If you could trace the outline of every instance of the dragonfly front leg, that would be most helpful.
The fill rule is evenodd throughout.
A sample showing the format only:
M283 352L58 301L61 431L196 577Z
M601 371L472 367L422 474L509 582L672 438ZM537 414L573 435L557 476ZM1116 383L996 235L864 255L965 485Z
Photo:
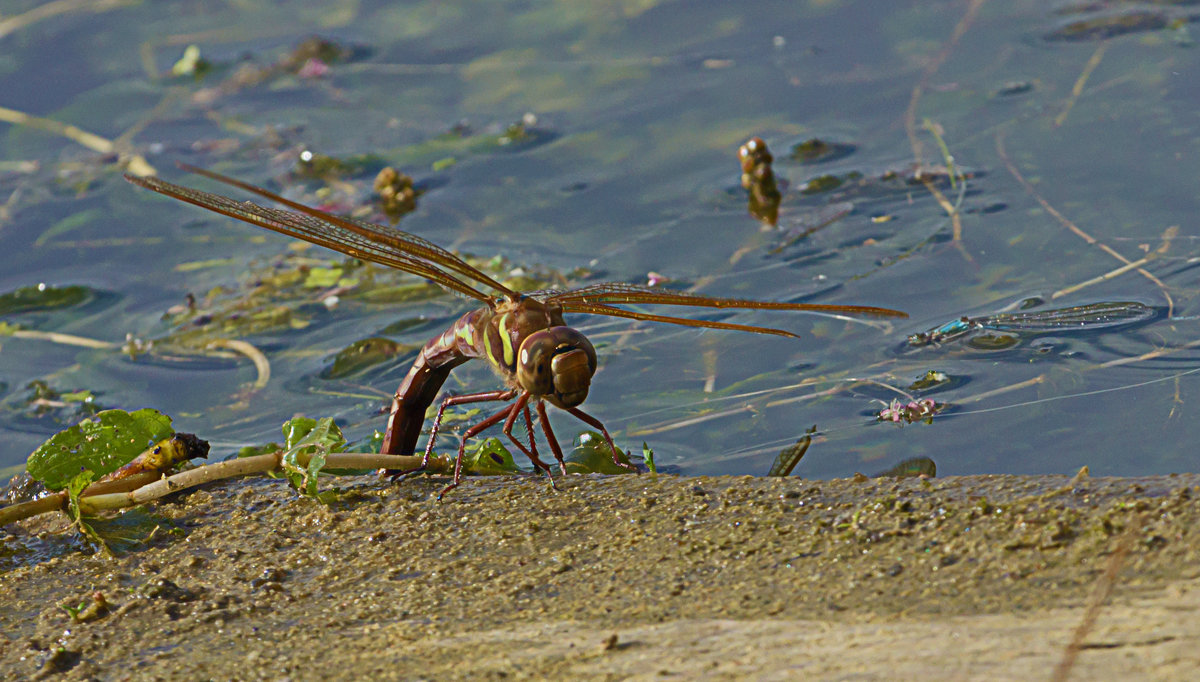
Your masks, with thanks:
M446 407L479 402L498 401L507 401L516 396L516 389L509 389L446 397L443 401L434 420L422 462L422 469L428 464Z
M600 430L611 450L614 463L624 468L637 472L638 470L635 466L620 461L617 450L609 433L599 420L576 408L569 408L566 411L587 424Z
M566 472L563 454L550 425L544 402L538 399L537 406L538 416L544 432L557 461L558 461L562 475L565 476Z
M529 392L524 392L514 405L512 411L505 422L503 429L504 434L530 459L533 464L546 473L553 489L558 489L552 477L549 465L542 461L538 455L528 404L530 397ZM521 413L525 415L530 444L528 449L512 432L517 418Z
M501 421L518 412L515 404L507 406L502 410L473 426L463 433L461 437L455 464L452 482L439 493L437 500L441 501L445 494L459 485L461 478L461 473L465 452L465 446L467 439L472 437Z
M442 422L445 409L449 406L479 402L509 400L516 396L516 389L494 391L445 397L441 404L433 422L421 464L417 468L392 474L392 481L427 469L438 433Z

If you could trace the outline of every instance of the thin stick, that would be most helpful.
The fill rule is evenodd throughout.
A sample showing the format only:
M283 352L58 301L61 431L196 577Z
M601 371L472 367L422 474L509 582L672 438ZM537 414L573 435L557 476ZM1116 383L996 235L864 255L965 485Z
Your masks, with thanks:
M139 505L185 489L218 480L277 470L282 466L283 450L273 453L225 461L200 467L154 481L133 491L82 497L79 504L82 513L93 514L101 510L110 510ZM422 458L418 456L404 456L361 453L334 453L326 456L326 468L341 469L414 469L420 467ZM302 452L298 462L301 467L307 466L307 458ZM441 469L441 460L431 461L432 468Z
M1083 70L1073 86L1071 94L1066 101L1063 109L1055 119L1053 124L1056 128L1061 126L1077 100L1082 93L1085 86L1092 73L1099 65L1108 46L1108 41L1106 40L1100 43L1085 65Z
M916 115L919 102L925 88L932 77L946 60L977 15L985 0L971 0L966 12L955 27L947 43L928 65L912 91L909 104L904 116L904 126L911 145L916 166L915 173L951 218L953 229L953 240L968 262L974 262L961 243L962 229L960 213L928 179L922 177L923 159L923 145L917 134ZM953 178L954 169L949 166L949 172Z
M106 138L74 126L50 119L31 115L20 111L0 106L0 121L35 128L67 138L87 148L102 154L110 154L120 152L118 145ZM120 156L126 171L140 177L155 175L157 171L139 154L122 154Z
M1135 262L1134 261L1094 278L1057 291L1050 296L1051 300L1070 294L1087 287L1096 284L1112 279L1132 270L1137 269L1153 260L1158 255L1153 253Z
M1157 358L1166 356L1182 350L1192 349L1200 345L1200 338L1177 347L1164 347L1133 357L1128 357L1118 358L1095 366L1096 369L1109 368Z
M999 130L996 136L996 149L998 155L1010 173L1026 191L1031 196L1052 216L1071 232L1090 245L1095 246L1125 265L1129 265L1132 261L1087 233L1062 214L1040 195L1030 182L1025 178L1007 154L1004 142L1005 130ZM1167 314L1169 318L1173 313L1173 300L1169 293L1165 284L1151 273L1143 268L1138 268L1138 273L1142 275L1158 286L1167 302Z
M108 349L117 348L118 344L80 336L55 332L47 332L35 330L24 330L18 329L10 331L8 335L17 338L46 341L66 345L77 346L96 349Z
M4 107L0 107L0 120L17 125L23 125L38 129L70 139L83 146L103 154L109 154L114 152L114 145L112 141L74 126L50 119L35 116Z
M1040 384L1046 380L1047 376L1044 374L1026 380L964 398L953 402L958 404L962 404L980 401L987 398L1006 393L1023 388Z
M84 10L92 12L100 12L128 5L134 4L134 0L55 0L36 7L25 12L0 20L0 39L15 31L25 28L40 21L71 12Z
M947 43L939 53L927 66L918 83L914 86L904 118L904 124L912 149L918 172L923 165L922 150L922 144L917 136L916 127L916 111L924 89L932 77L940 68L971 24L985 0L972 0L962 19L958 22Z
M672 422L668 422L647 426L639 429L635 428L627 429L625 433L627 437L642 436L661 433L691 426L720 418L746 413L753 413L757 411L751 404L713 412Z
M70 498L65 491L55 493L33 500L0 508L0 526L34 516L66 508ZM116 480L93 483L84 490L83 495L94 495L130 491L153 482L161 477L160 472L144 472Z
M1116 548L1108 561L1104 572L1096 581L1094 590L1083 617L1077 626L1067 647L1051 679L1055 682L1065 682L1068 678L1085 638L1094 626L1102 607L1111 595L1121 568L1143 523L1143 515L1138 514L1132 521L1121 537Z

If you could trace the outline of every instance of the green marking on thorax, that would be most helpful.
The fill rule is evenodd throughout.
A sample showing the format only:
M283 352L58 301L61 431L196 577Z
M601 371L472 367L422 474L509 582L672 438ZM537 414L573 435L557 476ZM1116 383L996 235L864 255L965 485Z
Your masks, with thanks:
M512 313L505 313L498 319L498 327L503 348L504 366L510 368L514 367L514 357L515 355L508 323Z
M455 335L469 345L474 346L473 337L473 325L469 323L460 326Z

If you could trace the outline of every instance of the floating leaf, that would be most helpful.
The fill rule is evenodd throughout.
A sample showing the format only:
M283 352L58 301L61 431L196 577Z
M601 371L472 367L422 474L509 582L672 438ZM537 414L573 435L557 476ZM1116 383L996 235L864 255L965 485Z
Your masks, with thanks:
M8 314L41 310L48 310L75 306L90 300L94 295L93 290L85 286L75 285L63 287L56 287L39 284L35 286L28 286L0 295L0 314Z
M317 267L309 270L305 279L303 286L310 288L328 288L336 285L342 277L344 273L344 269L337 267L326 268L324 267Z
M276 443L271 442L260 446L245 446L240 448L236 456L238 459L257 456L274 453L285 448Z
M63 489L84 470L92 471L96 478L112 472L131 461L153 444L172 435L171 418L156 410L147 408L130 413L120 410L108 410L56 434L31 454L27 463L27 472L52 490Z
M334 359L332 366L321 373L321 377L327 379L336 379L345 377L377 364L393 358L411 347L383 337L372 337L357 341L340 351Z
M379 453L383 444L383 433L375 429L370 437L348 444L343 448L342 452L355 453Z
M464 459L464 467L469 473L479 475L495 475L518 472L518 468L515 463L511 454L498 438L492 437L484 440L475 447L467 450Z
M567 471L571 473L589 473L620 474L631 473L631 470L617 465L613 460L613 452L608 446L604 438L598 433L591 431L585 431L576 438L574 449L565 458ZM625 463L629 463L628 455L618 449L618 458Z
M802 163L821 163L840 159L850 155L856 150L856 145L827 141L816 138L812 138L792 146L791 158Z

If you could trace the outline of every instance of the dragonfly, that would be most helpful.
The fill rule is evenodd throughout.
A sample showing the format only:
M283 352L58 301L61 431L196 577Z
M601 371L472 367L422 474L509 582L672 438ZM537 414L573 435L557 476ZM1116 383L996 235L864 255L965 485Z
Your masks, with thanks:
M1134 301L1101 302L1056 309L995 313L991 315L975 317L964 316L935 328L908 336L909 346L923 346L943 344L980 330L986 329L1031 334L1037 334L1092 331L1142 323L1156 318L1162 309Z
M777 302L714 297L615 282L598 283L567 290L546 290L523 293L513 290L451 252L423 238L395 228L332 214L288 199L268 190L206 169L180 164L181 169L245 191L287 208L275 208L174 184L154 177L124 176L133 184L217 213L360 259L413 274L482 304L425 344L394 395L380 454L413 455L429 409L453 368L474 359L485 360L501 378L505 388L443 397L432 423L420 466L395 477L427 470L445 410L453 406L494 401L513 402L462 432L451 482L438 494L438 500L461 483L466 440L501 422L503 434L553 481L550 467L538 454L531 412L532 407L562 475L566 473L562 451L554 435L546 409L548 403L601 432L617 464L636 471L632 465L621 462L614 441L602 422L579 408L587 396L598 362L594 347L584 334L566 324L564 314L582 313L705 328L794 337L794 333L781 329L712 320L686 318L628 309L621 305L648 304L727 309L755 309L872 317L908 317L902 311L870 306ZM521 417L529 440L528 446L512 432Z

